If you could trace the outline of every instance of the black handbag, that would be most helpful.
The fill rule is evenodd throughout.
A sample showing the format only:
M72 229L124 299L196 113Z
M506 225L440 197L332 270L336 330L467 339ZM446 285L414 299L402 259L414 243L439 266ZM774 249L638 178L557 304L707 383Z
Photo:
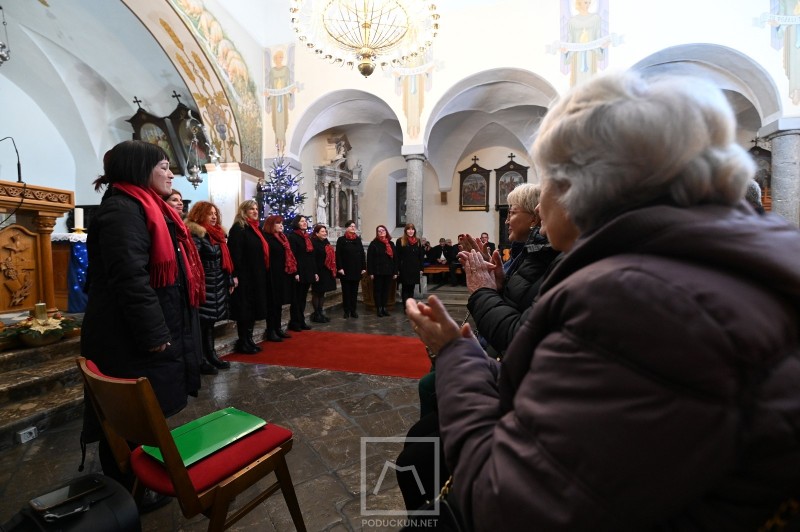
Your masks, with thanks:
M452 483L452 475L442 488L438 496L432 501L428 502L417 510L417 512L425 512L421 515L410 514L407 523L400 532L427 531L434 530L444 532L464 532L466 529L462 521L461 515L453 500L449 496ZM438 504L438 515L435 513L437 509Z

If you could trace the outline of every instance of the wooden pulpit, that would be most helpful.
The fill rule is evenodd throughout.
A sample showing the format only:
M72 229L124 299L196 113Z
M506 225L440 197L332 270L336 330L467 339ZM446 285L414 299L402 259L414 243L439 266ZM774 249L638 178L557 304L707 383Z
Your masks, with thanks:
M51 237L57 218L74 208L74 192L65 190L55 189L28 184L0 181L0 268L0 313L31 311L37 302L45 302L49 313L56 311Z

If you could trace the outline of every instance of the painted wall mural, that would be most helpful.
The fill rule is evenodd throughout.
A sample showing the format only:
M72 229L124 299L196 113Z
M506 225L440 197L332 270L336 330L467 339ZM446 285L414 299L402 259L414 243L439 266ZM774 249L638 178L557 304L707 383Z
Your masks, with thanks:
M198 82L197 91L192 93L199 106L207 109L203 117L219 135L227 149L219 149L220 153L227 155L233 145L238 145L241 151L241 162L260 169L262 162L262 124L256 84L252 79L242 55L217 19L206 9L202 0L171 0L175 8L190 25L224 82L231 106L230 110L223 105L225 99L222 95L206 92L203 80L207 78L208 73L201 70L192 74ZM228 133L228 122L232 117L228 114L233 112L241 139L232 138ZM185 58L179 58L180 65L188 75L198 62Z
M774 49L783 51L783 60L784 70L789 82L789 96L792 102L796 105L800 104L800 33L797 28L800 23L800 0L770 0L770 13L764 13L754 21L757 26L763 27L767 25L771 27L771 44Z
M265 103L266 111L271 117L272 128L275 136L275 143L278 157L283 154L286 144L286 133L289 121L289 111L294 108L294 95L302 87L294 80L294 69L295 47L294 43L286 45L265 49Z
M561 55L561 73L569 74L571 87L581 83L608 66L608 48L622 43L621 37L609 33L609 15L608 0L561 0L560 33L560 41L547 46L548 53Z
M407 122L407 131L410 138L417 138L420 133L420 120L424 105L424 93L430 91L432 87L432 75L435 67L432 57L432 53L429 48L425 53L412 58L408 67L402 67L393 68L392 73L395 78L395 87L396 93L402 95L403 107Z

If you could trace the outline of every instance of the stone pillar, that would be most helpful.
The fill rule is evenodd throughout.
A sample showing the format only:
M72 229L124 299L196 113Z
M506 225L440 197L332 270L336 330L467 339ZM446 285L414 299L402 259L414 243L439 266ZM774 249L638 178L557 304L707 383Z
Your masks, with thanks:
M339 213L339 196L340 182L333 182L333 186L332 186L330 203L331 209L331 227L342 227L344 220L340 220Z
M417 235L424 235L423 216L423 179L425 156L421 153L404 154L407 165L406 211L406 220L415 225L417 231Z
M772 194L772 211L796 226L800 226L800 129L778 131L768 137L771 142L772 162L771 190Z

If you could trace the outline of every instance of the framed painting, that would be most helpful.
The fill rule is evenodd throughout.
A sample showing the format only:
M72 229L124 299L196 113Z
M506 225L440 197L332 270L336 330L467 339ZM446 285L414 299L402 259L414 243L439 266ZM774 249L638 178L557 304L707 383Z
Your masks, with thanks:
M405 226L407 218L406 217L407 203L406 205L407 197L407 182L396 182L396 227L401 228Z
M527 182L528 167L513 161L514 157L513 153L509 155L510 162L499 168L495 169L496 183L496 200L495 209L499 210L503 207L508 207L508 195L516 186Z
M459 171L460 177L460 196L459 211L489 211L489 178L490 170L480 167L477 163L478 158L473 156L473 164L465 170Z
M160 146L168 155L170 162L170 169L174 174L181 175L185 175L184 170L185 160L183 156L183 152L176 144L171 128L166 119L151 114L140 107L134 116L127 120L133 127L133 139L143 141Z
M179 102L174 111L167 117L176 137L178 146L180 146L181 156L184 162L184 171L188 168L190 159L193 163L196 157L198 166L205 172L205 164L210 162L209 145L208 139L206 138L198 112ZM197 141L196 146L192 147L192 140L196 135ZM188 171L183 173L188 175Z

